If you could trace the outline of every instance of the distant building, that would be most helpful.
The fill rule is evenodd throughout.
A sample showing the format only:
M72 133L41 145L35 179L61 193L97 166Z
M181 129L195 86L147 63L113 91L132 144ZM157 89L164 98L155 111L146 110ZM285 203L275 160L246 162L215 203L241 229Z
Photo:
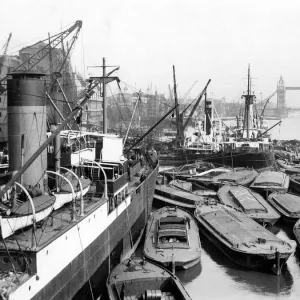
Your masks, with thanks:
M72 108L74 102L77 97L77 91L75 83L75 75L73 72L70 60L66 55L65 50L60 48L54 48L41 60L38 63L33 69L37 71L48 75L48 90L50 95L59 109L63 116L66 117L70 112L69 106L64 100L64 98L60 90L55 82L55 78L58 78L60 83L69 102ZM39 42L31 46L23 48L19 50L19 57L22 62L28 61L28 67L35 61L30 59L30 58L47 45L43 42ZM47 109L48 119L49 123L56 122L61 122L60 117L56 114L55 110L51 104L47 101ZM52 82L50 79L50 74L52 74ZM55 122L55 116L57 119Z
M108 106L113 113L108 114L108 118L115 122L119 122L123 121L129 122L132 116L133 111L137 101L140 99L135 112L133 122L137 126L141 126L145 125L154 124L165 112L169 106L165 105L167 101L166 100L163 94L158 94L157 91L154 95L142 93L139 97L138 93L129 93L126 86L122 92L116 93L112 96L108 97Z
M80 82L77 75L73 72L69 58L65 58L65 55L63 49L52 49L51 56L47 55L32 68L35 60L30 58L46 45L43 41L36 44L19 50L19 56L0 56L0 79L6 76L6 74L14 71L16 67L27 61L26 64L22 70L30 68L35 71L45 73L47 81L49 94L65 118L70 112L69 106L65 101L60 89L50 81L50 73L57 76L72 109L74 102L77 98L78 93L76 83ZM0 97L0 147L7 142L7 94L5 91ZM49 123L53 123L54 119L55 111L50 102L47 102L47 114ZM1 83L6 90L6 80ZM56 122L61 122L60 117L57 118ZM82 84L78 85L82 91Z

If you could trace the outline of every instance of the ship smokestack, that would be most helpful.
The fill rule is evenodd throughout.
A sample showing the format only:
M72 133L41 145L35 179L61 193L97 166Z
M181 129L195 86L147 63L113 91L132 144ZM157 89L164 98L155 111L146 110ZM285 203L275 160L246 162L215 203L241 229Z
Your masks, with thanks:
M44 74L33 72L17 72L9 74L7 81L7 112L8 134L9 171L17 171L32 155L46 139L46 112L45 83ZM44 193L43 176L47 166L47 150L44 150L42 153L24 173L22 179L22 184L27 188L38 186Z
M212 114L212 99L208 99L205 92L205 108L206 124L206 135L210 135L211 131Z

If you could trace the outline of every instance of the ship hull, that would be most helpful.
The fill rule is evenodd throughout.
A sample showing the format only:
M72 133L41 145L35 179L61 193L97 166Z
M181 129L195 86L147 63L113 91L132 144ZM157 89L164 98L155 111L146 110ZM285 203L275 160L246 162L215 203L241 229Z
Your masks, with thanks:
M221 156L221 163L222 165L226 165L234 167L239 167L252 168L257 170L261 170L268 169L274 166L275 161L274 154L272 151L263 151L265 152L259 151L261 152L256 152L226 153L222 153Z
M275 165L275 159L273 151L262 151L258 152L242 152L238 153L232 152L227 153L221 152L214 154L189 154L184 152L180 153L175 156L159 156L160 165L172 165L176 166L181 165L188 163L192 163L200 159L204 161L213 163L216 166L222 166L224 165L234 167L240 167L251 168L259 170L269 169Z
M109 220L100 220L99 224L96 219L101 219L101 214L107 203L100 205L86 215L82 222L78 222L76 230L80 233L76 236L80 241L82 248L76 256L65 267L55 274L51 280L40 288L31 286L31 284L42 284L38 278L38 274L21 286L25 289L18 289L10 295L10 299L32 299L36 300L49 299L53 300L64 299L81 299L90 294L92 289L94 298L96 298L105 291L105 283L109 273L123 258L128 256L137 245L143 232L152 208L153 197L158 167L156 167L148 177L129 195L130 202L125 207L125 204L115 209L114 216L107 217L113 219L108 226L102 225ZM61 248L55 239L49 246L49 254L54 247L60 247L61 253L68 252L72 253L71 232L66 231L61 238L68 240L68 249ZM97 225L102 226L101 233L92 240L89 245L85 247L85 240L88 238L83 234L96 230ZM27 287L27 294L30 290L40 289L37 293L31 297L23 294ZM50 270L52 265L56 263L55 259L51 261L44 261L44 264L48 265Z

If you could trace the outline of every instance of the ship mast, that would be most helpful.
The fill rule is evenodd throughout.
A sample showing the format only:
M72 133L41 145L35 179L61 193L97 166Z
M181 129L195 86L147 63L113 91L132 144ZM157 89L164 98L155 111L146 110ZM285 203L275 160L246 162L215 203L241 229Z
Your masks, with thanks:
M103 133L106 134L107 134L107 112L106 95L106 86L105 81L106 73L105 58L103 58L103 89L102 93L103 101Z
M253 129L253 107L254 95L251 95L250 68L250 63L248 66L248 73L247 90L247 94L242 96L244 99L245 97L245 105L244 122L243 127L246 128L247 132L247 139L251 138L250 137L250 128Z
M181 132L180 120L179 115L179 108L177 94L176 76L175 75L175 67L173 64L173 72L174 90L175 107L176 117L176 126L177 130L176 141L176 145L177 147L180 142L181 138L182 135Z

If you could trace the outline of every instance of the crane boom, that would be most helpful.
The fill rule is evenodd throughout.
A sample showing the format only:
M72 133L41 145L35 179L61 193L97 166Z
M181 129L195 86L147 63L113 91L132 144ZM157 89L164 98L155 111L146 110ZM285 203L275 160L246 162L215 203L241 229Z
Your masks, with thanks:
M208 86L211 81L211 79L209 79L205 87L198 97L196 102L186 121L182 128L183 130L184 131L187 126L189 121L192 117L201 100L201 99L205 93Z
M49 43L53 44L52 45L52 48L54 48L60 44L62 40L63 40L69 36L73 31L77 29L76 36L77 36L82 26L82 21L78 20L71 27L64 31L58 34L51 36L50 39L48 37L44 40L51 40L45 44L45 46L38 51L28 59L13 70L16 71L29 71L33 69L37 64L47 56L49 55ZM1 79L0 80L0 84L8 77L6 76ZM0 91L0 95L6 91L6 89ZM33 46L37 44L37 43L33 45L31 46Z
M265 102L266 100L266 102L261 113L260 117L262 117L266 108L266 107L270 100L277 92L276 90L275 92L270 95L269 97L262 101L263 102Z
M170 101L173 101L173 93L170 85L168 86L169 88L169 93Z
M195 81L190 87L184 95L181 101L182 102L183 102L191 91L198 81Z
M8 38L2 49L5 49L3 51L3 55L6 55L8 47L12 34L13 33L10 33Z
M3 50L3 56L1 57L0 64L0 77L1 75L2 68L6 53L7 53L8 46L11 39L12 33L10 33L8 38L6 42L2 48ZM0 93L1 95L1 91Z

